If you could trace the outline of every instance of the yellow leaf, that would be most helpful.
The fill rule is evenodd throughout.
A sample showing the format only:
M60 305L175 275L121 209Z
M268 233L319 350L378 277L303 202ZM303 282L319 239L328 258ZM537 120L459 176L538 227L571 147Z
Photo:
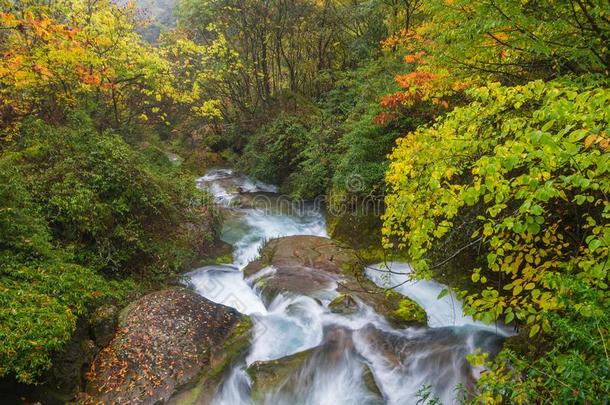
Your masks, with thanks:
M597 140L598 136L596 135L590 135L585 138L584 143L585 148L588 148Z

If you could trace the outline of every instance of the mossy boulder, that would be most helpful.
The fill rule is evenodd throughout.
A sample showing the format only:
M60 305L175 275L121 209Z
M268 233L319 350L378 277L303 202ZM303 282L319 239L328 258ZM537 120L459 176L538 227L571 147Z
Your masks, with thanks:
M91 333L96 344L101 347L108 345L113 337L118 325L118 317L119 309L114 305L108 304L98 307L92 314L90 322L91 326Z
M224 363L224 346L236 333L243 334L243 316L233 309L210 301L190 290L183 288L172 288L145 295L123 310L119 319L119 328L109 345L97 355L89 371L86 393L82 402L89 403L153 404L169 400L176 391L201 375L216 369L219 363Z
M390 324L397 328L401 328L411 326L423 326L427 324L427 316L424 310L416 303L412 300L399 294L392 290L385 290L379 287L363 275L361 271L356 269L348 269L344 278L338 289L339 293L348 293L373 308L376 313L383 315Z
M229 264L233 262L233 246L226 242L219 239L212 242L205 253L193 267L201 267L209 265L222 264Z
M245 276L251 276L266 267L273 266L275 270L270 277L264 277L264 293L266 297L271 298L280 293L290 292L317 297L320 292L329 291L335 288L337 281L341 278L342 269L347 263L353 260L353 256L329 239L310 236L290 236L270 240L262 250L259 258L248 264L244 270Z
M167 405L206 405L211 403L223 378L235 362L243 360L250 346L251 338L252 322L249 317L243 317L235 327L233 331L227 338L221 346L215 348L211 361L210 366L201 370L200 374L189 383L182 387L167 401Z
M409 369L416 367L423 370L430 369L439 370L438 380L452 381L456 373L460 373L466 392L473 392L476 383L475 369L466 358L472 351L472 347L476 347L489 354L492 359L500 348L504 338L496 333L480 329L473 333L462 328L446 327L420 329L411 334L398 333L394 331L382 330L372 324L368 324L356 332L360 340L368 347L384 359L384 363L388 368ZM443 370L454 370L450 373L442 373Z
M54 404L66 403L74 400L76 393L81 389L87 367L92 361L98 349L93 340L90 339L87 320L83 318L79 318L76 328L69 342L58 352L53 357L53 367L44 375L45 383L38 388L35 396L39 396L43 400L43 403Z
M371 209L357 210L329 210L327 217L327 226L329 235L334 239L342 242L359 249L365 249L378 244L381 239L381 230L383 225L375 205L370 205ZM375 201L362 201L362 208L367 208L364 204L375 204ZM340 214L333 214L334 211L340 212Z
M386 316L392 324L398 325L423 324L427 324L427 315L423 308L421 307L413 301L407 298L401 297L397 308L393 311L387 314Z
M299 370L316 349L309 349L280 359L268 361L257 361L248 367L247 372L252 381L251 397L255 402L259 401L263 398L265 393L280 386L284 383L294 374Z

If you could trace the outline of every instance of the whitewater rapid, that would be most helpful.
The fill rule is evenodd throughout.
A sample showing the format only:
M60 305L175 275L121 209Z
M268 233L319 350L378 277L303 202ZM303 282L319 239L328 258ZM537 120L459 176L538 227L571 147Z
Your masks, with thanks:
M482 324L463 314L460 303L451 292L438 300L439 293L447 287L432 280L409 281L409 264L395 262L370 266L364 272L372 281L382 287L399 285L395 291L414 300L426 311L429 327L395 329L369 307L361 305L357 313L348 316L329 312L328 304L337 294L333 285L317 299L301 295L279 295L266 304L256 284L257 278L273 274L274 268L269 266L249 279L245 279L241 270L252 260L256 258L261 247L267 240L281 236L302 235L327 236L325 220L321 207L300 204L296 211L289 204L280 206L276 187L251 180L228 169L216 169L199 179L199 185L213 193L216 202L228 212L222 239L234 246L234 262L230 265L205 266L189 273L189 284L199 293L212 301L232 307L253 319L253 338L246 358L234 365L223 381L213 401L216 405L252 404L247 367L257 362L278 359L306 351L308 356L295 377L290 378L263 395L256 403L293 405L298 404L324 405L349 404L415 404L426 391L444 404L456 403L471 390L482 369L471 367L465 357L479 348L493 354L499 350L502 340L508 333L505 328ZM369 388L371 375L378 390Z

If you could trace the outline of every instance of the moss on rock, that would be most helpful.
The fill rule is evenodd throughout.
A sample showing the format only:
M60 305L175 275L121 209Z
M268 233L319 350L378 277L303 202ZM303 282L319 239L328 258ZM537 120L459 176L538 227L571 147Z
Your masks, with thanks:
M331 312L338 313L346 315L356 313L358 309L358 305L355 299L349 294L339 294L336 298L331 301L328 306Z
M252 321L250 317L244 316L235 326L222 345L214 351L209 366L201 370L200 374L189 383L182 387L171 397L167 403L169 405L199 405L211 403L216 393L223 376L229 371L231 366L243 356L249 348L252 335Z
M388 314L389 319L394 323L405 324L427 324L427 315L425 311L417 304L413 301L407 298L403 297L399 300L399 305L397 309Z
M254 363L246 370L252 381L251 399L255 402L262 400L265 393L279 386L289 379L305 362L316 349L309 349L280 359L262 362L260 361Z

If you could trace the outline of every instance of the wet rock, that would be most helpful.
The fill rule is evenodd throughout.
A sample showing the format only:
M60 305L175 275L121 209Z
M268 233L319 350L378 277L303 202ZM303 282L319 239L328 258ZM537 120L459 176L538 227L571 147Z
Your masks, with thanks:
M322 292L336 289L339 293L346 294L370 306L378 313L385 316L394 327L401 327L426 324L425 312L417 304L393 291L384 291L363 275L364 264L360 262L354 251L328 238L313 236L290 236L270 240L262 250L258 259L250 263L244 270L246 276L255 277L258 272L270 266L274 267L275 271L259 280L258 285L263 286L265 298L269 300L280 293L290 292L317 297ZM356 310L352 302L346 313Z
M351 295L347 294L339 294L328 306L331 312L336 313L347 315L355 313L358 311L358 304Z
M195 265L191 267L200 267L209 265L220 264L228 264L233 262L233 248L230 244L219 239L218 239L209 244L205 253L198 261L194 261Z
M461 383L466 393L470 394L474 392L476 381L476 371L467 359L467 355L471 353L476 347L489 354L492 359L500 349L504 338L490 331L479 330L474 333L469 327L448 327L417 329L402 331L387 331L381 330L370 324L356 332L355 339L359 342L358 347L364 347L368 353L366 357L375 358L379 362L378 366L390 370L395 370L405 375L425 372L429 376L433 376L436 394L441 395L444 390L451 393L454 389L457 382Z
M197 377L187 384L182 387L167 401L167 405L207 405L211 403L223 378L235 362L240 361L250 348L252 323L249 317L244 317L234 329L230 336L225 340L223 344L212 348L212 355L210 365L202 370Z
M358 210L329 210L327 217L327 227L329 235L334 239L343 242L359 249L367 249L373 246L378 246L381 239L382 220L378 214L380 207L374 207L378 202L371 201L370 209ZM332 212L339 211L338 215Z
M84 372L88 363L89 365L98 349L89 337L89 326L86 319L79 317L76 327L69 342L58 352L53 357L53 367L46 373L45 377L46 383L39 388L39 392L45 400L45 403L54 404L64 403L73 400L76 393L81 387L81 383L84 379Z
M356 297L363 302L373 308L376 313L383 315L386 319L393 327L400 328L415 326L425 326L427 323L427 317L425 311L416 303L410 299L399 294L393 290L386 290L382 289L376 285L370 280L364 276L359 268L349 269L338 289L339 293L349 293Z
M364 360L355 350L352 338L352 331L343 327L331 326L325 332L324 342L319 346L281 359L253 363L247 371L252 381L251 397L254 403L274 404L278 402L309 403L316 398L317 391L321 389L335 389L327 384L332 379L336 379L337 388L347 384L351 385L351 389L359 391L362 404L383 404L383 396L369 367Z
M398 308L388 313L386 316L390 323L399 327L401 326L418 325L425 325L427 322L427 314L420 306L410 299L404 298L400 298L398 305Z
M330 275L340 275L345 267L354 264L356 260L355 255L348 249L327 238L322 237L298 235L279 238L270 240L265 246L261 253L260 258L250 263L244 270L245 275L249 276L269 265L273 265L281 272L295 268L305 268L324 271Z
M258 361L252 364L247 370L252 382L252 387L251 396L254 401L258 401L262 399L267 391L273 390L285 383L289 378L299 370L316 349L309 349L280 359L268 361Z
M230 341L237 334L244 334L243 317L231 308L216 304L187 289L173 288L149 294L134 302L121 312L118 331L108 346L97 355L89 371L86 394L81 402L90 403L153 404L167 401L177 390L195 379L215 370L223 360L224 344Z
M381 330L370 324L358 331L358 336L364 343L364 345L380 355L390 367L405 367L414 351L416 350L415 341L410 339L407 336Z
M118 315L119 311L116 306L108 304L109 305L103 305L97 308L92 315L90 323L91 323L91 333L96 344L101 347L106 346L111 340L117 328L118 322Z
M373 372L368 364L364 364L363 378L364 383L369 392L378 397L383 399L383 394L376 381Z
M450 359L460 350L465 350L467 343L464 339L468 338L468 334L459 335L460 329L448 328L420 329L405 333L401 333L394 331L386 331L379 329L370 323L358 331L358 335L368 348L379 354L392 367L409 368L414 361L426 362L425 358L420 355L427 352L428 360L439 364L446 363L451 363ZM458 357L465 362L465 353L462 357Z

